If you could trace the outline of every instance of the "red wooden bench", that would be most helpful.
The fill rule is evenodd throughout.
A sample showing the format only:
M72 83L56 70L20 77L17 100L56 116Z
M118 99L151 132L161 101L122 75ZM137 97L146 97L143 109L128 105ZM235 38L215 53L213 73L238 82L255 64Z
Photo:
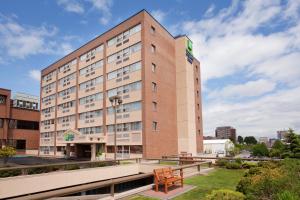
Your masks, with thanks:
M175 175L172 170L171 167L167 167L169 168L154 169L154 177L155 187L155 191L158 192L158 189L159 185L164 185L164 192L167 193L168 193L168 187L169 187L176 184L176 183L180 182L182 188L183 186L183 173L181 169L180 171L180 175Z

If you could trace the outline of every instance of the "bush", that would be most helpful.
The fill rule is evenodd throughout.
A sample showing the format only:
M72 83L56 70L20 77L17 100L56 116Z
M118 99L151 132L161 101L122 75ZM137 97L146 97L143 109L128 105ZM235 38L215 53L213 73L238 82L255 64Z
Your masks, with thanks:
M246 169L250 169L250 168L258 166L256 165L258 164L251 162L246 162L242 163L242 168Z
M253 199L268 199L287 200L300 199L300 173L299 175L300 167L300 160L296 159L286 159L279 162L260 162L257 167L253 167L249 169L249 170L240 181L237 186L237 191L241 192L246 195L246 199L252 200Z
M206 196L206 200L244 200L245 198L245 197L242 193L226 189L221 189L217 190L213 190L212 193Z
M70 164L72 165L67 165L63 168L66 170L75 170L80 169L79 165L75 164Z
M0 177L2 178L6 177L17 176L22 174L22 171L20 170L4 170L0 172Z
M289 191L284 191L282 192L278 194L277 193L277 198L275 199L280 200L298 200L300 197L297 195Z
M225 159L219 159L217 160L216 160L215 164L218 166L222 167L226 166L226 165L229 161Z
M3 159L3 162L5 166L6 164L7 163L9 158L16 154L16 152L15 148L8 146L4 146L6 147L0 148L0 157L4 158Z
M234 162L229 162L226 164L226 168L229 169L241 169L242 165L240 163Z
M31 175L32 174L37 174L46 173L59 170L59 167L54 166L51 166L47 167L41 167L33 168L29 169L27 173Z

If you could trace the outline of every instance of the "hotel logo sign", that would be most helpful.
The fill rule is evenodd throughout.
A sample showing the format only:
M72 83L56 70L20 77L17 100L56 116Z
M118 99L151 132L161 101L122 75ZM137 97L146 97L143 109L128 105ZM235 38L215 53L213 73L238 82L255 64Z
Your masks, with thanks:
M192 41L188 39L187 41L186 50L186 54L188 62L190 62L192 65L193 61L193 57L194 59L193 54L193 45Z

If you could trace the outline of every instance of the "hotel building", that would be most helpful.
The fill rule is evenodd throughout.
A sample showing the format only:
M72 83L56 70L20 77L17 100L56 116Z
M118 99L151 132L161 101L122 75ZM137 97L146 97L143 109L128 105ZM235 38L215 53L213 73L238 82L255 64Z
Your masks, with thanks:
M146 11L142 10L96 38L42 70L41 87L41 95L40 155L89 157L93 160L103 155L107 158L113 158L114 152L114 112L108 97L119 95L123 101L117 110L117 158L157 158L163 155L177 154L181 152L187 152L195 154L202 151L203 145L202 116L200 78L200 63L193 55L192 41L186 36L174 37Z
M16 148L18 154L24 154L37 155L39 147L39 120L40 116L39 109L39 99L38 97L22 93L16 93L12 99L11 96L11 91L6 89L0 88L0 148L8 145Z

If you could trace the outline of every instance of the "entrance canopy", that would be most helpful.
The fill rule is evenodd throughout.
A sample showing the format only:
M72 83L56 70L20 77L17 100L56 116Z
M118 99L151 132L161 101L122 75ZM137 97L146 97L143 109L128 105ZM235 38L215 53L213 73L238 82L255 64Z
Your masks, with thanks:
M102 134L83 134L76 130L70 129L63 133L63 137L62 138L58 138L58 143L65 144L89 144L102 143L106 143L106 140L104 135Z

